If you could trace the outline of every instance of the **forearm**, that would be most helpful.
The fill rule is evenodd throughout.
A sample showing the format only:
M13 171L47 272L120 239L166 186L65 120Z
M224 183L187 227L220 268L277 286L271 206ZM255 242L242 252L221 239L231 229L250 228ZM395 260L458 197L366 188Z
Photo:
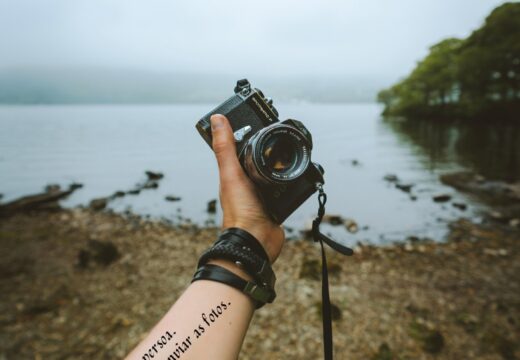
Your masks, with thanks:
M127 359L151 360L202 359L208 358L220 360L237 358L254 310L253 302L249 297L233 287L217 282L205 280L200 280L192 283L149 334L128 356ZM245 278L248 277L237 268L227 263L216 261L219 265L224 266L241 276Z

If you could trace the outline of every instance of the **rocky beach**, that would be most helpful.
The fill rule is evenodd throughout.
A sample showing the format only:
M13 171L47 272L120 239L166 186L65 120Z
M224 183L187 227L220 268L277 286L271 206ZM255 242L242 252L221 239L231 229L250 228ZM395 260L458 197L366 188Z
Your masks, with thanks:
M130 213L119 214L104 208L99 200L91 202L90 207L65 209L58 205L59 198L80 187L75 183L69 189L47 188L45 193L0 206L0 239L2 246L0 257L0 328L0 359L120 359L137 344L189 284L198 256L215 239L218 229L185 222L176 224L150 219ZM449 235L442 241L410 238L388 246L357 245L354 257L347 258L328 250L336 359L516 359L520 354L520 254L516 188L495 183L490 185L482 179L467 175L457 175L443 181L466 182L465 191L476 191L488 196L499 190L505 197L485 221L478 223L462 218L449 224ZM240 359L312 359L322 357L320 257L318 245L302 237L288 241L274 267L278 280L276 301L256 312L244 345ZM149 180L138 189L154 188L151 184L161 179L157 174L148 174ZM331 215L331 223L339 219Z

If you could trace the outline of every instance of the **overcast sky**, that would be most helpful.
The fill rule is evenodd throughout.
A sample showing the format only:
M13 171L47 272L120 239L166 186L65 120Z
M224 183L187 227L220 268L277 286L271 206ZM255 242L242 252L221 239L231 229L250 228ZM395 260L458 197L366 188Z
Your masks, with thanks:
M221 1L199 0L119 0L0 0L0 68L30 65L70 65L136 68L146 70L205 73L234 73L238 71L257 74L333 74L369 76L400 77L412 69L416 61L426 54L428 46L447 37L455 36L464 37L481 25L486 15L504 1L490 0L267 0L260 1L242 0Z

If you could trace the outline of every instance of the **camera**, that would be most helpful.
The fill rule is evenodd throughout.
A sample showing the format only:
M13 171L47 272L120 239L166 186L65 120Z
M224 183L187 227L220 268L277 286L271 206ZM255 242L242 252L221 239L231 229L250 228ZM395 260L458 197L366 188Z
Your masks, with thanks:
M263 93L259 89L253 88L247 79L238 80L234 91L234 95L207 114L196 123L196 128L208 145L212 147L212 140L210 118L212 114L221 114L227 117L233 130L236 143L237 155L242 166L248 176L256 186L265 210L275 222L280 224L289 216L308 198L317 190L318 184L324 184L324 170L320 165L311 161L312 137L309 131L300 121L291 119L280 121L272 99L264 97Z

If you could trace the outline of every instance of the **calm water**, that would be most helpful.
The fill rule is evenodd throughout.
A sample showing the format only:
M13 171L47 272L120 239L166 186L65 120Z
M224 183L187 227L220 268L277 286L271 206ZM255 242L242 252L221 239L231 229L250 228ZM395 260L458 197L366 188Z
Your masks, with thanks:
M144 170L162 171L166 175L157 190L147 190L136 196L127 196L112 202L111 207L120 212L130 207L136 213L166 218L177 223L179 214L201 224L212 217L205 212L207 201L218 196L217 170L213 155L194 129L195 121L213 106L197 104L161 106L56 106L0 107L0 193L4 194L3 202L41 190L45 184L56 183L65 186L74 181L86 185L63 203L67 206L86 205L93 198L107 196L118 190L128 190L145 178ZM432 129L419 125L411 128L397 123L386 123L379 118L380 108L375 104L318 105L314 104L277 104L282 118L291 117L302 120L312 132L315 146L313 158L322 164L326 170L327 212L355 219L362 230L353 235L340 228L326 227L338 238L347 243L362 241L381 243L405 239L409 235L428 236L441 241L446 229L445 223L460 216L477 217L483 206L439 183L438 174L463 168L488 168L470 151L468 156L461 155L459 140L468 135L459 129ZM507 149L498 149L493 153L483 152L485 160L496 168L491 173L504 178L518 178L517 170L510 171L520 161L511 154L518 148L518 133L507 138L512 142ZM299 229L315 215L317 199L313 197L285 223ZM410 195L397 189L383 180L383 176L389 173L397 174L403 182L415 184L412 191L417 197L416 201L410 200ZM464 212L454 208L448 203L443 205L432 202L432 196L441 193L453 194L455 201L466 202L470 207ZM164 201L166 195L180 196L182 200L175 203ZM476 145L480 149L490 142L481 135ZM508 161L501 165L505 153ZM360 163L356 166L351 164L354 159ZM212 220L219 221L220 213Z

